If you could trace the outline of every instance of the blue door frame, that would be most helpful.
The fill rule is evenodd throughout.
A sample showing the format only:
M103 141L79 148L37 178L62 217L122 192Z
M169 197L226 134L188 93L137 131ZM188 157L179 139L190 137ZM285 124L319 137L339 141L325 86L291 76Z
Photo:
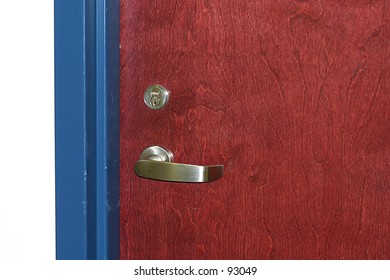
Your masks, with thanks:
M56 259L119 259L119 253L119 0L55 0L55 89L56 193Z

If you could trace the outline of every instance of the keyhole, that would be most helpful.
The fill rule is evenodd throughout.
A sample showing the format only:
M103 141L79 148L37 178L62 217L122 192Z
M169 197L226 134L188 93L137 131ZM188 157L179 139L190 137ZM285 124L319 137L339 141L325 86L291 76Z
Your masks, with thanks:
M160 93L158 92L151 92L150 95L151 95L150 102L151 106L155 107L159 106L161 101L160 98Z

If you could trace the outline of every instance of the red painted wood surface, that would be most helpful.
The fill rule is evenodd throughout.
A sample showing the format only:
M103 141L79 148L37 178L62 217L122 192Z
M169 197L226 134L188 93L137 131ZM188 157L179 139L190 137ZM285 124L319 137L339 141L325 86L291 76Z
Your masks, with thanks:
M121 0L121 259L390 259L390 253L390 20L390 3L386 1L351 0L287 1L267 0L225 1L165 0ZM133 173L133 166L144 148L151 145L161 145L173 150L177 162L206 165L225 164L225 177L210 184L182 184L152 181L139 178ZM150 110L143 103L143 91L153 83L162 84L172 92L168 106L159 111Z

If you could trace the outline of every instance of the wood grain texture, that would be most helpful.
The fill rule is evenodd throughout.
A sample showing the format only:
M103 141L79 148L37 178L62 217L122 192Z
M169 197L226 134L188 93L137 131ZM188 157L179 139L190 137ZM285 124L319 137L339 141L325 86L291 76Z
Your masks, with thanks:
M270 0L223 1L167 0L121 0L121 259L390 259L390 95L390 5L389 1L347 0L292 1ZM225 164L224 179L208 184L177 184L140 179L133 173L133 166L144 148L151 145L162 145L172 150L177 162L206 165ZM162 110L153 112L143 104L143 91L153 83L162 84L171 91L170 104Z

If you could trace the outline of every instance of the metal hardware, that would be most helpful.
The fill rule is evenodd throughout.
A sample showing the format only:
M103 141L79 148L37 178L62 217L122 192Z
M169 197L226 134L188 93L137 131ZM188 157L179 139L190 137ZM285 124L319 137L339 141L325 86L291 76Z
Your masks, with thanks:
M165 148L158 146L153 146L145 149L141 154L140 160L137 161L134 167L135 173L140 177L156 180L178 182L210 182L223 177L224 169L224 165L219 165L203 166L186 164L176 163L173 162L173 156L172 152Z
M168 102L169 98L169 91L164 87L160 85L153 85L148 87L144 93L144 102L147 106L148 107L155 110L163 108Z

